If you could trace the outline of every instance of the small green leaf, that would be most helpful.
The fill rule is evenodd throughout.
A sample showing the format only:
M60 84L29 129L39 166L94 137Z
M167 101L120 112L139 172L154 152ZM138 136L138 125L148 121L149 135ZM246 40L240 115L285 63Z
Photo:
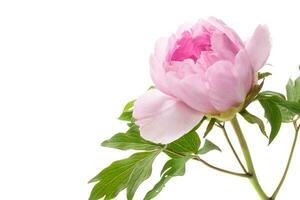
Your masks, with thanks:
M128 102L124 107L123 111L119 117L118 119L125 121L130 121L134 120L132 118L133 108L135 101L136 100L131 100L133 101Z
M286 86L287 98L289 101L293 101L297 98L295 97L296 95L295 96L294 86L295 88L293 80L291 79L290 78Z
M144 200L150 200L157 196L162 190L167 182L173 177L178 176L183 176L185 173L185 165L189 158L190 157L183 157L179 158L173 158L168 161L167 162L164 166L161 173L161 178L159 182L148 192L144 198Z
M261 92L258 96L257 99L262 100L262 99L266 99L271 101L283 107L296 114L299 114L300 112L300 102L296 102L288 101L286 100L284 95L280 94L280 93L268 91L263 91L265 92Z
M116 148L116 149L125 150L131 149L136 150L152 150L161 148L164 146L157 144L153 143L144 139L140 136L140 133L136 125L134 125L125 133L118 133L108 140L104 141L101 145L105 147Z
M154 160L157 156L159 153L159 151L155 151L143 159L138 162L132 172L128 181L127 194L127 198L128 200L132 200L135 193L140 184L149 178L152 172L152 165Z
M284 101L277 101L278 105L279 105L283 107L296 114L300 114L300 102L296 102Z
M145 164L149 165L150 161L156 157L160 151L154 151L150 152L146 152L138 153L134 154L128 158L114 162L109 166L101 171L98 175L89 181L89 183L93 182L97 182L92 191L90 195L89 200L98 200L102 198L109 200L114 198L123 190L129 186L128 182L129 182L130 177L138 175L131 175L139 170L135 169L140 167L141 164ZM146 169L147 170L151 169L148 166ZM144 175L148 173L143 172Z
M263 79L273 74L269 72L259 72L258 75L258 80Z
M259 101L262 106L263 107L265 112L265 116L270 123L271 127L271 131L269 139L269 145L274 140L277 135L279 131L281 126L282 118L281 113L278 107L275 103L268 99L260 99Z
M289 79L289 80L286 86L287 100L291 102L300 102L300 76L296 79L295 83L293 80ZM281 106L279 107L282 115L282 118L283 122L288 123L292 122L294 120L296 113L294 112L292 112L288 109L284 107Z
M278 106L280 110L282 117L282 122L287 123L289 123L293 121L295 115L296 114L290 111L286 108L281 106Z
M264 136L268 137L266 133L264 124L262 120L256 116L250 113L246 110L241 111L240 113L246 121L247 121L252 124L257 124L259 127L261 131Z
M169 175L182 176L185 174L185 163L191 158L188 156L184 156L186 157L174 158L173 158L167 161L163 168L161 172L161 176L165 175Z
M128 111L132 110L133 106L134 106L135 100L131 100L133 101L129 101L124 107L123 111Z
M288 100L294 102L299 102L300 100L300 76L294 81L293 82L290 78L289 80L287 86L286 84L287 98Z
M132 119L132 111L126 111L124 112L120 115L118 119L124 121L131 121Z
M192 153L196 153L198 151L201 142L197 132L193 131L190 132L186 134L182 137L175 141L167 145L167 148L170 150L178 153L187 155Z
M215 118L211 118L211 119L208 124L206 130L204 134L204 138L209 134L213 127L216 121L216 119Z
M216 145L212 142L209 140L207 138L203 146L198 152L198 154L201 154L202 155L214 150L221 151L221 149Z

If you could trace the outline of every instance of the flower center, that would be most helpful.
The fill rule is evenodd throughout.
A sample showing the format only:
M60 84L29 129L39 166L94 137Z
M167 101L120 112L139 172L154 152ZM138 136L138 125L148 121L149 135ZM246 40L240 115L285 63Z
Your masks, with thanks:
M204 51L210 51L211 49L210 35L209 34L204 32L200 35L196 37L193 37L190 32L187 31L182 34L182 38L176 42L174 50L170 60L173 61L182 61L186 59L191 59L195 61L196 62L200 56L201 52Z

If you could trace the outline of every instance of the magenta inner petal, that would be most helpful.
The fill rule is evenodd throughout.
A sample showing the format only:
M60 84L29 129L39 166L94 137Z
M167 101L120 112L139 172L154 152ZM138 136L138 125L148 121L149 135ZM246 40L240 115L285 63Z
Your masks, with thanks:
M182 38L176 42L175 49L171 57L171 61L182 61L186 59L191 59L195 61L196 62L200 56L202 51L210 51L211 49L210 35L207 33L203 33L197 37L193 37L190 32L187 31L182 34Z

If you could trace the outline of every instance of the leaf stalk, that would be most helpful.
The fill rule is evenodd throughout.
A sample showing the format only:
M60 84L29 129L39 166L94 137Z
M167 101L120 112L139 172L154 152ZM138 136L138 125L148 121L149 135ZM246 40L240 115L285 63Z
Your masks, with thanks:
M291 163L295 148L297 141L297 139L299 134L300 124L298 127L295 120L293 123L294 125L295 130L295 134L293 142L289 156L285 170L281 179L277 187L271 197L272 200L274 200L277 196L285 180Z
M232 175L246 178L250 178L252 175L248 173L240 173L231 171L217 167L200 158L198 155L194 155L193 154L192 159L198 161L202 163L208 167L212 169L217 170L217 171ZM179 153L173 151L169 149L165 149L164 151L180 157L186 157L186 155Z

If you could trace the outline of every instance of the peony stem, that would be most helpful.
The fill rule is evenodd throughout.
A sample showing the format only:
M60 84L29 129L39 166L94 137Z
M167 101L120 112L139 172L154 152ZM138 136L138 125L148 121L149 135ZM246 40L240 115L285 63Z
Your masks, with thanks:
M242 177L249 178L250 175L248 174L239 173L231 171L217 167L209 163L202 159L197 155L195 155L191 158L194 160L202 162L202 163L210 168L218 171L221 172L228 174L237 176ZM186 156L180 153L175 152L169 149L165 149L164 151L180 157L184 157Z
M274 200L276 197L281 188L286 177L289 169L295 148L297 141L300 125L299 124L298 128L296 122L294 122L295 131L295 135L294 138L293 143L289 157L285 170L281 179L276 189L273 194L271 199Z
M249 172L252 176L249 179L251 183L255 189L261 200L270 200L270 199L266 194L262 188L257 178L256 174L251 157L249 149L243 134L237 119L236 116L231 120L231 122L232 126L237 136L245 158L247 167Z

